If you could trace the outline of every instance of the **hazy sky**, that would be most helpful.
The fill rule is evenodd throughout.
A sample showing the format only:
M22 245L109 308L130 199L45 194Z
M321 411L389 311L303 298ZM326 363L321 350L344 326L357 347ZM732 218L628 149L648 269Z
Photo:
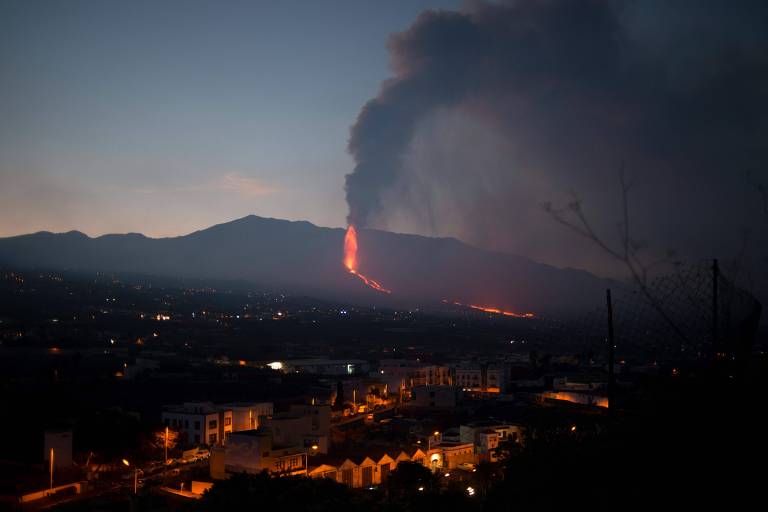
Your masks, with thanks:
M317 1L242 2L156 1L0 1L0 237L40 230L64 231L76 228L90 235L134 231L156 236L182 234L252 213L288 219L306 219L323 226L345 225L344 175L354 167L346 149L350 128L364 102L377 94L381 81L390 76L386 44L389 33L406 29L424 8L457 8L459 1L434 0L321 2Z

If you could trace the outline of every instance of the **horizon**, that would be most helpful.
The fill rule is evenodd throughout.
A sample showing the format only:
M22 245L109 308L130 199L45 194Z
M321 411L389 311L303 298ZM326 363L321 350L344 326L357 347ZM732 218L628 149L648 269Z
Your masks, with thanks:
M641 8L631 2L573 7L565 3L518 5L512 2L462 4L459 0L421 0L417 2L340 2L333 5L239 3L224 11L211 2L138 3L126 8L84 0L63 4L8 1L0 27L0 68L7 72L0 110L8 114L0 139L0 236L76 230L93 235L138 232L153 238L181 236L251 214L336 228L354 225L399 233L454 238L485 250L519 255L547 264L614 276L624 271L604 250L552 217L576 201L600 237L612 247L621 244L614 227L622 221L620 169L631 189L627 197L633 237L650 262L674 253L685 259L735 259L746 250L754 269L768 240L760 194L768 179L761 166L767 150L755 126L766 107L764 94L749 84L760 83L759 61L768 40L759 26L759 4L724 9L719 0L709 0L694 16L683 7L653 1ZM520 53L514 20L520 18L540 32ZM704 124L696 121L706 110L730 112ZM487 56L495 69L491 76L475 64ZM557 25L562 17L582 20L562 31ZM721 57L727 48L739 57L740 67ZM537 80L550 84L551 96L541 96ZM694 34L709 34L709 44L696 45ZM503 30L492 19L510 20Z

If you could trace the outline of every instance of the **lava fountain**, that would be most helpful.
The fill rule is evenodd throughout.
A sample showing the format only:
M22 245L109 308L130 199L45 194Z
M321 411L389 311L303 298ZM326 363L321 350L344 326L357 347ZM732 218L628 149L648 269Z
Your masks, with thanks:
M357 256L358 246L356 229L353 225L349 225L344 240L344 257L343 262L348 271L359 278L368 286L379 292L390 294L391 291L383 287L376 281L365 276L358 272L358 265Z

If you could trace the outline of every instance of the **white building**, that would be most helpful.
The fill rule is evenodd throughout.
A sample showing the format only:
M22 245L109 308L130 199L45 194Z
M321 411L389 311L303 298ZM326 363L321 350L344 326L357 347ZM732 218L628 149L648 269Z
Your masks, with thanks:
M450 368L446 366L430 365L426 365L417 361L407 360L389 359L379 361L379 373L376 375L381 381L386 383L391 391L399 389L411 389L418 386L431 385L452 385L452 379Z
M204 445L213 446L222 444L229 433L259 427L259 417L271 414L273 409L272 403L244 403L217 405L210 402L188 402L181 405L164 406L161 418L164 424L180 433L183 445Z
M466 425L461 425L459 429L461 441L467 443L474 443L480 454L484 454L491 450L498 448L499 444L505 442L522 443L523 439L523 428L519 425L491 420L484 420L470 423Z
M370 367L367 361L356 359L347 359L339 360L331 359L313 358L311 359L299 359L271 362L266 365L270 368L288 373L306 373L322 375L333 375L337 376L346 375L352 375L369 372Z
M232 431L235 432L256 429L260 427L259 417L272 415L274 407L272 402L262 402L258 403L234 403L221 406L232 411Z
M506 385L505 370L501 367L484 364L475 364L473 365L461 365L454 368L454 376L453 381L455 385L465 391L484 393L501 393L504 389Z

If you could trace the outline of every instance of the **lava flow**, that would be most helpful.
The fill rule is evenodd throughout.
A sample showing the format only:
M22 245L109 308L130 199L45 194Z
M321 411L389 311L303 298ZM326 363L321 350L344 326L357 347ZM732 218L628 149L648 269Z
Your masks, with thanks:
M452 301L452 304L460 306L464 306L473 309L485 312L518 318L532 318L536 316L532 313L519 313L503 310L499 308L494 307L482 306L471 304L464 304L460 302L456 301ZM443 300L443 302L448 302L447 300Z
M353 225L349 225L344 241L344 258L343 262L348 271L359 278L368 286L380 292L389 294L391 291L383 287L376 281L365 276L357 271L357 253L358 247L356 230Z

